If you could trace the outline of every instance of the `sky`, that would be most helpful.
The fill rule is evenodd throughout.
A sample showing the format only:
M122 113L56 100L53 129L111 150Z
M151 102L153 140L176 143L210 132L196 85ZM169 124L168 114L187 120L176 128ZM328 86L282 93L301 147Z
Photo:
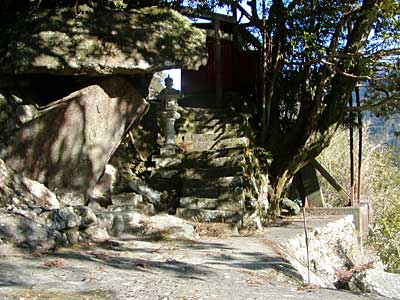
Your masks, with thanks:
M173 88L178 89L176 90L181 90L181 69L172 69L168 70L164 70L163 73L169 75L173 80Z

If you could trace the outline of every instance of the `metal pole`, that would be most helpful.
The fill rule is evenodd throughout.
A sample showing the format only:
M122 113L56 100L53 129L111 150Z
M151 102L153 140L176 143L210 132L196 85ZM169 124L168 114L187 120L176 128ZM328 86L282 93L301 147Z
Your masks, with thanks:
M362 127L362 113L358 111L358 163L357 184L357 201L358 205L360 205L361 197L361 179L362 159L363 142ZM355 89L356 95L356 104L358 108L360 105L360 97L359 88L357 85Z
M303 216L303 221L305 236L306 250L307 260L308 278L308 282L309 286L311 282L310 279L310 272L311 274L310 267L310 263L309 250L308 235L306 221L306 213L304 205L302 208Z
M351 123L349 128L350 142L349 140L350 146L350 150L349 148L350 154L350 198L351 196L350 206L354 206L354 148L353 129L353 124ZM350 97L349 102L349 107L352 107L353 105L353 101L352 97Z

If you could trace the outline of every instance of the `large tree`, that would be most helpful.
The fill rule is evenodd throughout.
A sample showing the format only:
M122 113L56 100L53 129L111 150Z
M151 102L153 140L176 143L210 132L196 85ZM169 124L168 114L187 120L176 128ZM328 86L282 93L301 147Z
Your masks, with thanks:
M393 108L400 105L398 90L399 84L398 70L400 49L400 2L395 0L299 0L287 1L279 0L265 1L252 0L247 3L251 8L250 21L259 31L263 39L262 55L264 68L265 92L260 102L264 113L261 120L263 125L262 136L263 145L272 155L272 163L270 169L273 179L275 198L272 204L277 208L280 196L288 179L329 145L331 138L348 111L348 102L357 84L361 82L375 90L376 97L371 99L376 102L361 107L365 109L382 107L388 104Z

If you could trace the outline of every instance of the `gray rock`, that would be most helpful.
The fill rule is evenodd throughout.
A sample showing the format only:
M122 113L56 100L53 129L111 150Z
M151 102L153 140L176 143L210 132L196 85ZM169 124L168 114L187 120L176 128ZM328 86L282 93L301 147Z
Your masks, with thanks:
M121 194L112 195L112 202L113 206L138 206L138 204L143 202L143 196L135 193L119 193Z
M22 105L24 101L23 102L23 98L22 100L18 95L12 94L11 95L8 99L8 101L10 104L15 106L16 105Z
M105 212L95 214L98 220L98 226L99 228L103 228L110 231L114 223L114 215L113 213L109 211L105 211Z
M80 240L80 236L79 229L77 228L72 228L66 231L66 237L70 245L77 244Z
M131 180L129 183L129 187L135 192L141 195L153 204L157 204L160 203L161 199L161 193L153 189L147 185L147 184L140 180Z
M89 207L84 206L79 208L79 214L82 219L81 218L81 222L80 227L86 228L94 224L97 224L97 218L95 214Z
M111 235L119 237L123 232L125 228L125 225L123 217L120 215L115 215L113 222L113 225L110 231Z
M399 288L400 278L400 274L389 273L384 271L382 265L380 268L379 266L376 268L368 269L358 273L354 274L349 283L349 286L352 291L366 293L373 293L377 294L391 298L400 299L400 292Z
M93 240L99 241L103 241L109 239L110 237L106 229L98 226L92 226L88 228L81 232L82 237Z
M132 211L137 211L141 213L141 214L150 215L154 215L155 213L155 208L153 204L149 203L140 202L136 205L111 205L107 207L108 212L109 211L115 212Z
M143 218L142 221L145 225L144 232L145 235L156 236L162 239L183 240L198 240L199 236L194 229L194 227L188 222L184 220L170 215L163 214L145 218Z
M92 192L90 196L90 198L95 200L100 203L104 206L111 204L111 194L113 190L113 186L115 182L116 178L117 171L112 165L108 164L105 167L105 168L104 172L94 187Z
M58 231L67 229L76 228L84 229L96 224L98 221L96 216L90 208L84 206L82 207L67 207L59 209L54 211L49 215L49 219L48 226L53 229Z
M73 228L79 226L81 222L80 218L75 212L73 207L66 207L57 210L53 212L50 216L51 223L49 224L51 228L52 228L59 231L62 230Z
M6 125L6 130L8 131L12 131L16 129L17 127L17 123L15 119L9 118L8 120L7 118Z
M51 189L60 192L74 191L89 196L102 174L106 164L120 143L128 127L139 120L146 112L148 104L128 80L117 77L112 77L97 85L92 85L72 94L31 122L23 125L16 133L6 152L4 161L14 170L30 178L46 184Z
M5 111L5 110L2 109L5 108L1 106L1 103L0 105L0 110L1 108L0 115L0 121L1 123L6 122L7 118L8 120L8 115Z
M24 246L30 248L30 250L35 250L38 248L42 248L46 249L51 248L55 245L55 241L57 234L49 229L47 226L38 223L24 216L16 214L8 213L0 210L0 238L1 240L10 242Z
M39 113L34 105L20 105L18 106L17 106L15 111L16 115L16 120L19 124L23 124L35 118L35 116Z
M138 228L141 227L140 222L142 215L140 212L132 210L132 208L124 207L119 207L119 210L109 210L101 212L98 212L96 216L98 220L97 227L103 228L107 230L109 234L115 236L119 236L125 231L137 231Z
M291 215L298 215L300 212L300 207L298 204L291 200L287 198L283 198L281 201L281 209L282 213L286 212L284 213Z
M5 207L11 204L15 206L24 208L28 207L33 208L38 208L48 210L59 209L60 204L55 194L48 189L42 184L33 180L29 179L14 172L0 159L0 207Z
M196 28L184 17L175 11L156 7L148 7L127 12L96 9L92 9L84 14L77 15L75 10L65 8L50 12L46 10L35 16L34 24L24 24L23 31L20 36L9 44L7 52L3 58L0 70L4 73L16 74L39 73L49 73L61 75L97 75L151 73L165 69L180 67L187 69L197 69L206 63L207 55L207 49L205 45L206 36L205 31ZM14 28L14 32L18 32L19 28Z
M1 106L7 103L7 101L4 95L2 94L4 93L0 93L0 106Z
M133 212L128 212L123 215L124 223L124 225L127 230L131 229L135 229L139 227L141 227L140 222L142 215L138 212L137 212L131 211Z
M54 191L61 204L66 207L73 206L82 206L86 204L86 199L85 194L81 193L83 192L68 191L57 189L54 190Z

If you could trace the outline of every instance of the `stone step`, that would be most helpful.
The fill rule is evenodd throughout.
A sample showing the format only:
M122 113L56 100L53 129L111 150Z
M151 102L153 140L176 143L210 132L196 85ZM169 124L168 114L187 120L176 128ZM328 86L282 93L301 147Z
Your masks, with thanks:
M188 123L178 126L178 131L191 132L197 133L212 132L218 133L225 132L240 132L243 128L243 120L235 119L228 120L218 119L203 119L199 120L192 120Z
M210 134L215 133L220 134L226 134L230 133L235 134L242 136L244 135L245 131L242 123L225 123L228 121L217 120L216 118L212 120L199 122L195 121L190 121L190 123L183 125L177 125L177 132L180 133Z
M214 160L218 158L222 158L238 156L243 156L245 153L246 149L242 147L232 147L230 148L218 149L212 150L208 150L200 151L198 150L190 152L185 153L184 159L187 160L194 160L192 161L199 160Z
M183 166L187 168L197 168L218 167L236 167L245 165L245 159L243 155L235 155L228 157L219 157L214 153L209 153L209 155L204 155L204 158L199 157L190 159L183 159L182 162Z
M228 187L208 186L203 187L186 187L182 188L181 195L184 196L202 197L209 198L217 198L223 200L229 199L233 201L239 201L244 198L243 192L244 192L243 187Z
M187 152L196 151L216 150L223 149L227 149L241 147L245 148L249 146L249 139L246 137L237 137L239 138L234 138L222 139L217 141L201 142L190 142L190 141L180 146L184 149L183 150Z
M242 218L241 212L236 211L218 210L195 209L183 208L178 208L175 214L179 217L192 220L196 222L218 222L237 223L241 222Z
M189 142L193 143L198 142L216 142L225 139L241 137L236 133L234 132L207 133L194 133L190 132L192 133L180 133L176 135L175 141L178 143L183 142Z
M242 114L234 112L229 110L223 109L198 108L184 108L181 113L182 116L188 117L193 120L207 119L216 118L234 118L232 117L241 118L245 118Z
M239 175L243 173L243 167L238 166L240 167L222 167L200 168L193 168L187 169L182 172L181 177L183 180L192 179L213 179L221 177L229 177Z
M227 188L240 187L244 186L244 179L242 175L235 175L237 176L218 177L220 178L212 179L192 179L188 178L184 181L182 185L183 189L200 188L216 188L214 187Z
M229 134L227 133L235 134L240 136L244 136L244 132L242 124L236 123L238 124L232 123L224 123L212 121L207 124L209 125L200 125L194 122L190 129L189 129L185 132L191 132L199 134L215 133L220 134Z
M235 211L240 211L243 206L243 201L232 201L228 199L223 200L215 198L188 197L180 197L180 204L181 208L196 209L222 210Z

